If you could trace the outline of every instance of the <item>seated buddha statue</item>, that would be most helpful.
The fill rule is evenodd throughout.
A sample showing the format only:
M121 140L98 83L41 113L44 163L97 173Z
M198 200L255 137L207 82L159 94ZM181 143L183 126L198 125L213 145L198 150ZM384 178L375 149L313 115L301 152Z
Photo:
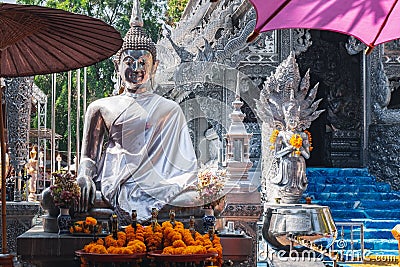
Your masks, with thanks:
M118 214L124 214L131 219L131 210L136 210L138 222L142 222L150 219L152 208L160 210L167 205L185 207L196 205L196 191L191 189L197 178L197 161L184 115L179 105L175 102L167 99L152 92L155 73L158 65L156 47L154 43L144 30L138 1L135 2L130 22L130 28L125 37L122 47L115 56L114 61L115 68L120 80L120 94L94 101L88 106L85 118L81 151L81 158L77 175L77 181L81 189L81 195L78 212L83 213L90 211L97 204L96 195L101 197L100 202L106 203ZM103 144L106 135L107 143ZM101 192L96 194L96 188Z

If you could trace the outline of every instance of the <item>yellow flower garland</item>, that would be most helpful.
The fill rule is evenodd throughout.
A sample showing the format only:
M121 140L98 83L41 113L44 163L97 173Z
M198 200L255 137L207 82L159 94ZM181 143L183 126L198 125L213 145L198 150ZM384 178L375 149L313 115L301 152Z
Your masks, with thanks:
M295 154L300 155L300 149L302 146L303 141L302 137L298 134L293 134L289 141L291 145L297 149L297 151L295 151Z
M220 238L215 234L211 241L209 234L202 235L195 231L194 237L189 229L185 229L183 223L175 221L174 227L168 220L161 225L157 223L153 232L153 226L148 226L144 227L137 223L136 229L130 225L125 228L125 232L119 231L117 241L110 235L84 246L83 251L90 253L107 254L124 254L143 253L147 251L161 250L163 237L164 239L164 244L170 244L164 247L162 254L173 255L186 255L212 253L219 254L212 261L215 266L222 266L222 247L220 242Z
M218 254L217 258L213 258L212 261L215 264L213 265L222 266L223 261L222 260L222 246L220 242L220 238L216 235L213 236L213 240L211 242L209 234L205 234L204 237L204 245L209 253L218 253Z
M162 245L162 243L163 235L161 226L157 223L156 224L153 232L153 226L149 225L144 228L144 240L148 251L152 251L161 249Z
M97 220L95 218L91 217L86 217L85 221L76 221L69 229L70 233L80 233L93 234L94 230L94 226L98 225L97 224Z
M86 217L85 223L87 224L85 225L89 225L93 226L97 225L97 220L95 218L91 217Z
M117 233L118 237L116 241L111 234L102 239L98 239L96 242L92 242L88 245L84 246L83 251L91 253L106 254L123 254L146 253L146 246L143 241L140 240L140 233L143 228L142 226L137 227L136 237L139 239L133 239L127 242L127 237L129 235L121 231ZM130 230L127 226L129 234L134 229L132 226ZM132 238L132 236L129 237Z
M105 244L107 248L112 246L115 247L123 247L126 243L126 235L124 232L120 231L117 234L117 240L114 239L113 235L109 235L105 237Z
M307 130L306 130L303 132L307 134L310 147L309 149L310 153L313 149L312 144L312 140L311 133Z
M144 228L142 225L138 224L136 224L136 229L130 225L125 228L126 238L127 236L127 241L140 240L138 241L144 242Z
M164 248L162 254L171 255L184 255L195 254L216 253L219 255L216 258L212 260L215 265L220 266L222 265L222 247L220 243L220 238L214 235L212 242L208 234L203 236L196 232L194 239L189 229L184 229L183 224L179 222L175 222L175 228L169 221L162 223L162 227L164 239Z
M270 143L272 144L270 147L271 150L275 149L275 146L274 145L276 141L277 137L279 134L279 130L275 129L274 129L271 135L269 141L270 139Z
M162 223L162 230L164 241L163 245L165 246L163 247L167 247L172 245L174 241L183 239L182 238L182 234L181 233L184 228L184 225L180 222L175 221L175 228L170 221L167 221Z

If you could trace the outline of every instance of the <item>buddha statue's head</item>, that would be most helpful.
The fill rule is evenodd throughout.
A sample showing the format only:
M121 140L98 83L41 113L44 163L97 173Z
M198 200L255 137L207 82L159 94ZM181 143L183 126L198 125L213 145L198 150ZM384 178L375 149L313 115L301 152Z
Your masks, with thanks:
M141 16L139 0L135 0L133 5L131 18L130 21L130 28L125 37L121 48L114 57L114 65L119 77L121 80L121 87L120 92L124 90L134 93L141 93L152 88L152 82L157 68L158 62L156 58L156 47L154 43L143 28L143 21Z

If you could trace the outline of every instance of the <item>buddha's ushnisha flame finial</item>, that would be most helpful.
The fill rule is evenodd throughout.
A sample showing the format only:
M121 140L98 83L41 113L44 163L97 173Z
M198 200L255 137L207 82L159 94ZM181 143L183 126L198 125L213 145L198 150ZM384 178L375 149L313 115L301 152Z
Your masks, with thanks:
M140 0L134 0L131 17L130 22L130 27L143 27L144 24L143 21L141 14L140 4Z
M116 66L119 65L122 52L126 50L146 50L151 53L153 58L153 62L157 61L156 60L156 48L155 44L151 39L143 28L143 20L141 15L140 2L139 0L133 0L133 5L131 17L130 22L130 28L124 38L123 44L121 48L115 55L114 59L114 63Z

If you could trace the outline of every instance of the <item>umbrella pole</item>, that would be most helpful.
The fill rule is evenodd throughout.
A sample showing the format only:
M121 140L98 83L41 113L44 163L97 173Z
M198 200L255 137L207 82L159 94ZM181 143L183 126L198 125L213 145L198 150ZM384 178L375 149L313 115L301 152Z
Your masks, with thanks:
M0 133L1 155L1 209L2 213L1 211L2 218L1 216L2 232L2 253L5 254L7 253L7 243L6 236L7 238L6 217L6 156L5 149L6 151L5 138L4 123L3 118L2 103L2 99L3 89L0 88Z

